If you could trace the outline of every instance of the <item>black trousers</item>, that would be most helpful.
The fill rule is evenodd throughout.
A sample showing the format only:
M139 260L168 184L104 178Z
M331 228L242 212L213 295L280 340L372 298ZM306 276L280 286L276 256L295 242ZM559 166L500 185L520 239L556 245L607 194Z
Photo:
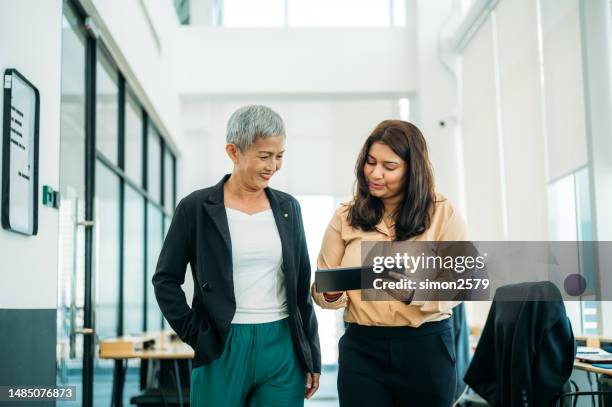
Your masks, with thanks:
M403 406L447 407L453 405L456 382L454 339L452 326L449 320L426 323L419 328L403 327L375 327L350 324L339 342L338 394L341 407L365 406L388 407Z

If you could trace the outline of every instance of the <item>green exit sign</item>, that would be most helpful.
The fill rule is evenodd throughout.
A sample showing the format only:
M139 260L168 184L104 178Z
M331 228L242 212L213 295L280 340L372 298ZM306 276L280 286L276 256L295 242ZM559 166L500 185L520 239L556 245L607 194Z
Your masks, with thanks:
M59 208L59 192L44 184L42 194L43 205L46 206L54 208Z

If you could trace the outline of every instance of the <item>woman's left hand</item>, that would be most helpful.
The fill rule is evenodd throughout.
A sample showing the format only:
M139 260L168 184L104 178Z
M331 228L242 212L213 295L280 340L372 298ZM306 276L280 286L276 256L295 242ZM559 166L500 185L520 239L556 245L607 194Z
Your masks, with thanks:
M307 372L306 381L305 397L306 399L310 399L318 389L319 387L319 383L320 373L313 373Z
M407 303L411 301L414 295L414 289L389 289L384 290L395 299ZM412 276L407 273L402 273L394 271L388 272L389 280L386 281L389 281L395 282L400 284L403 280L412 278Z

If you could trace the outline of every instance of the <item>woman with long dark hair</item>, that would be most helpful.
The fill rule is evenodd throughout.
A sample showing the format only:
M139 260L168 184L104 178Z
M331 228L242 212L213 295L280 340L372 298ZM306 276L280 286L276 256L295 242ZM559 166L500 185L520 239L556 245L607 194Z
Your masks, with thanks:
M369 405L386 406L450 406L453 402L456 375L453 336L449 318L457 302L436 300L368 301L363 298L361 290L317 293L314 284L311 291L316 303L323 308L332 309L344 308L344 318L348 327L339 344L338 392L341 406ZM465 236L465 227L450 201L435 191L433 173L425 140L419 129L411 123L397 120L386 120L378 125L364 143L356 165L357 185L353 201L342 205L335 213L326 231L318 260L318 269L361 266L361 244L365 241L462 241Z

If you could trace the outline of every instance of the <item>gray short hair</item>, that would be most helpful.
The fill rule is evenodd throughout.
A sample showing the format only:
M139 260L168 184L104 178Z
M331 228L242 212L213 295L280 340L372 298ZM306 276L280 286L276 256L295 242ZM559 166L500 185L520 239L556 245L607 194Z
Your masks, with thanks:
M266 138L276 136L286 137L284 123L281 117L274 111L267 106L259 105L247 105L236 110L231 116L227 123L226 142L234 144L241 150L243 150L252 144L256 137Z

